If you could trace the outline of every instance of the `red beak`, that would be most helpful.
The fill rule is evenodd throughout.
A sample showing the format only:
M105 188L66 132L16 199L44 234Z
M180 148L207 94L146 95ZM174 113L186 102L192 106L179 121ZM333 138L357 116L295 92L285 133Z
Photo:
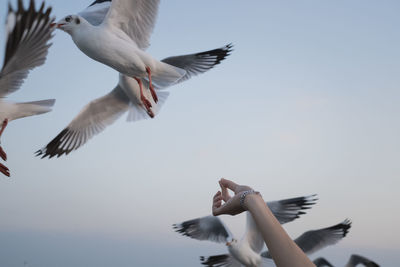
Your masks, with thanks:
M59 28L63 26L64 25L66 25L61 23L62 24L52 23L51 22L50 26L53 27Z

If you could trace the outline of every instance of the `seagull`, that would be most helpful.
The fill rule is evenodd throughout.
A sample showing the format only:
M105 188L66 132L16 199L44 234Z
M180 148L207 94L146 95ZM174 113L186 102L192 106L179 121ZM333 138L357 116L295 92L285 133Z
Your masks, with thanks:
M82 15L68 15L55 24L57 28L69 34L76 45L81 51L91 58L112 68L125 75L134 79L138 84L140 88L140 99L150 114L151 103L144 93L143 84L148 83L154 102L158 103L158 97L154 88L153 83L159 87L166 87L172 85L182 78L186 74L185 70L171 65L162 61L157 60L144 51L149 45L149 41L151 33L154 27L160 1L158 0L113 0L110 5L108 11L100 24L95 25ZM94 5L109 1L99 1L95 1Z
M350 258L345 267L354 267L360 264L363 265L367 267L379 267L379 265L373 261L368 259L364 257L359 255L353 254ZM318 267L325 267L323 266L333 267L333 265L324 258L320 257L313 261L314 264Z
M270 254L267 250L260 255L264 242L259 232L257 232L259 241L259 246L252 246L242 240L241 243L235 240L228 245L229 254L206 257L201 257L202 264L208 266L227 266L234 267L244 265L254 267L274 265ZM348 231L351 226L351 221L346 220L341 223L327 228L316 230L307 231L293 241L307 254L311 254L328 246L335 244L347 235Z
M206 240L221 243L225 243L228 248L229 254L214 256L207 258L201 257L202 264L209 266L230 266L234 267L243 265L248 266L258 266L262 263L262 258L260 254L264 246L264 241L250 213L246 211L247 217L247 223L246 232L242 239L238 241L224 224L218 217L208 216L183 222L183 223L173 225L175 231L189 237L199 240ZM300 215L305 214L304 210L309 209L317 202L316 194L310 196L300 197L276 201L266 202L269 208L280 223L285 224L299 218Z
M52 45L47 42L52 38L53 28L50 26L53 20L50 16L51 11L50 7L45 10L44 2L37 12L33 0L31 0L28 9L24 9L22 0L18 0L18 10L14 10L10 3L8 7L8 14L6 22L6 29L7 39L4 63L0 73L0 123L1 121L0 138L9 122L16 119L46 113L50 111L55 102L53 99L22 103L17 103L9 102L4 100L6 96L18 90L21 86L31 70L44 64L47 56L49 47ZM9 177L10 173L9 169L4 165L0 163L0 172ZM0 156L5 162L7 159L7 155L0 145Z
M151 118L157 115L170 94L165 91L161 87L155 86L159 100L157 104L151 97L151 93L148 89L143 92L153 107L147 108L141 97L141 90L139 85L135 79L121 73L119 75L119 81L115 88L108 94L93 101L86 105L67 127L62 130L53 140L42 149L37 151L36 155L43 158L66 155L82 146L91 138L113 123L124 114L128 112L127 121L136 121ZM176 84L187 80L199 74L206 72L222 62L232 51L232 43L220 48L203 52L179 56L168 57L161 61L185 70L186 74L177 81ZM105 17L111 4L111 1L103 0L98 0L78 14L94 25L100 25ZM149 83L144 81L144 86L148 87Z

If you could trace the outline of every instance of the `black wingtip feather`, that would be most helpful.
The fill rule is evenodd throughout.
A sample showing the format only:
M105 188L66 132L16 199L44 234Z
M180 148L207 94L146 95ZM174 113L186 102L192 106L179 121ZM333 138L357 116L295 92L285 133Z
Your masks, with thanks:
M62 143L63 143L65 138L70 138L72 133L69 128L66 128L58 134L46 147L42 149L35 152L35 156L41 156L41 160L47 157L50 159L54 157L55 156L59 157L63 155L64 154L68 155L73 149L64 149Z
M209 266L223 266L222 264L226 263L229 258L229 255L225 254L221 254L223 255L217 255L208 257L200 256L200 260L202 265Z
M14 29L9 33L6 45L5 52L3 67L4 68L13 56L14 56L18 49L24 33L27 29L31 29L36 25L35 27L39 27L40 23L35 23L36 19L44 23L43 27L50 26L47 24L50 20L49 15L50 17L51 8L48 8L44 14L42 8L35 12L35 1L31 0L27 9L25 9L22 0L18 0L17 5L17 9L18 10L14 11L10 2L9 1L8 8L8 13L16 13L16 15L21 16L21 19L15 23ZM44 6L44 2L42 5Z
M105 2L111 2L111 0L98 0L94 1L91 5L90 3L89 8L91 6Z
M231 43L221 48L216 49L203 52L196 54L197 57L209 57L216 56L215 63L214 61L214 66L218 65L219 64L230 55L230 54L233 50L233 44Z
M345 238L348 233L350 228L351 228L352 224L352 223L350 219L347 219L343 221L343 222L336 225L332 226L326 229L331 230L337 230L342 231L343 238L344 236Z

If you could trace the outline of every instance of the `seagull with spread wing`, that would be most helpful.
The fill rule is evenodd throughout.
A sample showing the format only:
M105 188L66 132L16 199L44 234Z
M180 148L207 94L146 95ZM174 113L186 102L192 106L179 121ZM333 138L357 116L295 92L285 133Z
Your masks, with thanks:
M230 254L211 256L207 258L201 257L202 264L208 266L221 266L238 267L243 265L252 267L269 266L274 266L270 253L266 251L260 254L264 244L264 243L260 233L257 238L259 239L259 246L249 246L243 240L239 242L236 240L228 246ZM308 255L320 250L330 245L334 245L346 236L351 226L351 222L348 220L345 221L336 225L326 228L308 231L303 234L294 240L297 245Z
M6 30L7 38L5 55L3 67L0 73L0 119L1 125L0 134L0 138L9 122L16 119L46 113L50 111L55 102L54 99L23 103L17 103L9 102L4 100L6 96L18 90L21 86L31 70L44 64L48 53L48 50L51 45L49 41L52 37L53 28L50 26L54 19L50 18L51 8L45 9L44 2L37 11L33 0L31 0L28 9L24 9L22 0L18 0L18 9L15 11L9 3L8 14L6 24ZM8 168L0 163L0 172L7 176L11 176ZM7 160L7 155L0 146L0 155L3 160Z
M361 264L362 265L368 267L379 267L379 265L373 261L364 257L359 255L353 254L350 258L348 262L346 263L345 267L355 267ZM318 267L334 267L333 265L324 258L321 257L316 259L312 262Z
M42 149L36 152L36 156L47 157L51 158L55 156L59 157L64 154L68 154L72 151L77 149L86 143L90 138L104 130L107 126L113 123L124 114L128 113L128 121L136 121L149 118L153 118L159 111L170 94L157 85L154 86L159 99L158 104L152 97L151 90L142 90L137 81L132 77L119 73L119 83L109 94L94 100L84 107L81 111L64 130L63 130L48 144ZM185 81L196 75L206 72L219 64L229 55L232 50L232 46L230 44L220 48L203 52L179 56L175 56L166 58L160 61L173 66L185 70L185 75L178 80L175 84ZM94 26L98 26L102 24L111 6L111 0L97 0L78 15ZM147 98L151 105L146 107L146 103L143 101L142 94ZM147 88L151 85L144 79L143 86Z
M183 223L173 225L175 231L189 237L199 240L206 240L221 243L225 243L228 248L229 254L208 257L207 259L203 257L201 259L204 265L213 266L229 266L233 267L242 265L249 266L259 266L262 262L262 258L260 254L264 246L264 241L250 213L246 211L247 217L247 223L246 232L240 241L234 238L230 231L218 217L208 216L183 222ZM305 210L310 209L317 201L316 195L294 198L276 201L266 202L269 208L280 223L285 224L299 218L300 215L305 214Z
M158 103L158 97L154 88L153 83L159 87L166 87L172 85L185 76L186 72L185 70L156 59L144 51L149 45L149 39L155 23L158 11L159 4L160 0L112 0L104 19L97 26L83 15L68 15L55 24L57 28L62 30L71 35L74 42L81 51L91 58L102 63L135 80L138 84L140 88L140 98L144 106L150 114L151 103L144 93L143 84L148 84L154 102ZM108 1L95 1L95 4L100 4ZM94 21L99 22L96 15Z

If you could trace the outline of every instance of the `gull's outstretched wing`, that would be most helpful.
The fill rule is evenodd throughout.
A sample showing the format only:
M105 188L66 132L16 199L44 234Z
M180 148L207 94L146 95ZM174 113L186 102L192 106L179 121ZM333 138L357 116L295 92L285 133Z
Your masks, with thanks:
M359 265L360 264L361 264L367 267L378 267L380 266L376 263L364 257L359 255L353 254L350 258L348 264L347 262L346 267L354 267Z
M149 39L154 27L158 11L160 0L113 0L104 22L119 28L127 34L138 46L142 50L146 49L149 45Z
M300 197L281 200L277 201L273 201L267 202L269 208L280 223L283 224L290 222L300 217L300 215L305 214L305 210L310 209L312 205L316 204L317 199L318 200L316 195L309 195L311 196Z
M309 231L304 233L296 239L294 240L299 247L307 254L311 254L328 246L336 244L338 242L346 236L348 232L351 227L351 221L347 219L344 221L336 225L326 228L315 230Z
M97 26L101 24L104 20L108 12L111 5L111 0L96 0L88 7L79 13L77 14L84 18L91 24L95 26Z
M348 232L351 227L351 221L347 219L344 221L336 225L330 227L317 230L313 230L305 232L300 236L294 240L297 245L302 249L305 254L311 254L328 246L336 244L338 242L346 236ZM268 251L261 253L263 257L271 258L271 257Z
M311 196L299 197L295 198L287 199L276 201L266 202L271 211L281 224L289 222L299 218L300 215L305 214L304 210L309 209L316 203L316 194ZM260 253L264 246L264 241L262 236L251 214L247 211L247 220L246 231L244 237L247 241L251 247L256 253Z
M0 97L3 97L19 89L22 84L28 75L30 70L41 65L45 62L49 47L52 45L47 42L52 38L53 28L50 26L54 19L50 18L51 8L45 9L44 2L37 11L33 0L31 1L28 9L24 9L22 0L18 0L18 7L16 11L9 5L6 27L7 33L7 39L4 63L0 75Z
M84 107L81 111L65 129L57 136L44 148L36 152L36 156L47 157L51 158L55 156L60 156L64 154L67 154L85 144L90 138L104 130L109 125L116 121L121 115L128 111L129 105L129 99L118 85L115 89L108 94L104 96L94 100Z
M218 217L212 216L207 216L205 217L199 218L183 222L179 224L174 224L173 227L175 231L182 234L182 235L190 237L194 239L201 240L206 240L215 242L220 243L225 243L231 241L233 237L229 230Z
M161 61L179 68L186 70L186 74L176 83L179 83L187 80L192 77L205 72L211 69L222 62L232 51L233 45L229 44L221 48L193 54L179 56L169 57L162 60Z
M226 254L222 254L224 255L218 255L206 257L202 256L200 258L201 264L206 266L213 267L240 267L242 266L240 262L235 259L230 255Z
M316 259L312 262L317 266L315 267L334 267L331 263L324 258L322 257Z

